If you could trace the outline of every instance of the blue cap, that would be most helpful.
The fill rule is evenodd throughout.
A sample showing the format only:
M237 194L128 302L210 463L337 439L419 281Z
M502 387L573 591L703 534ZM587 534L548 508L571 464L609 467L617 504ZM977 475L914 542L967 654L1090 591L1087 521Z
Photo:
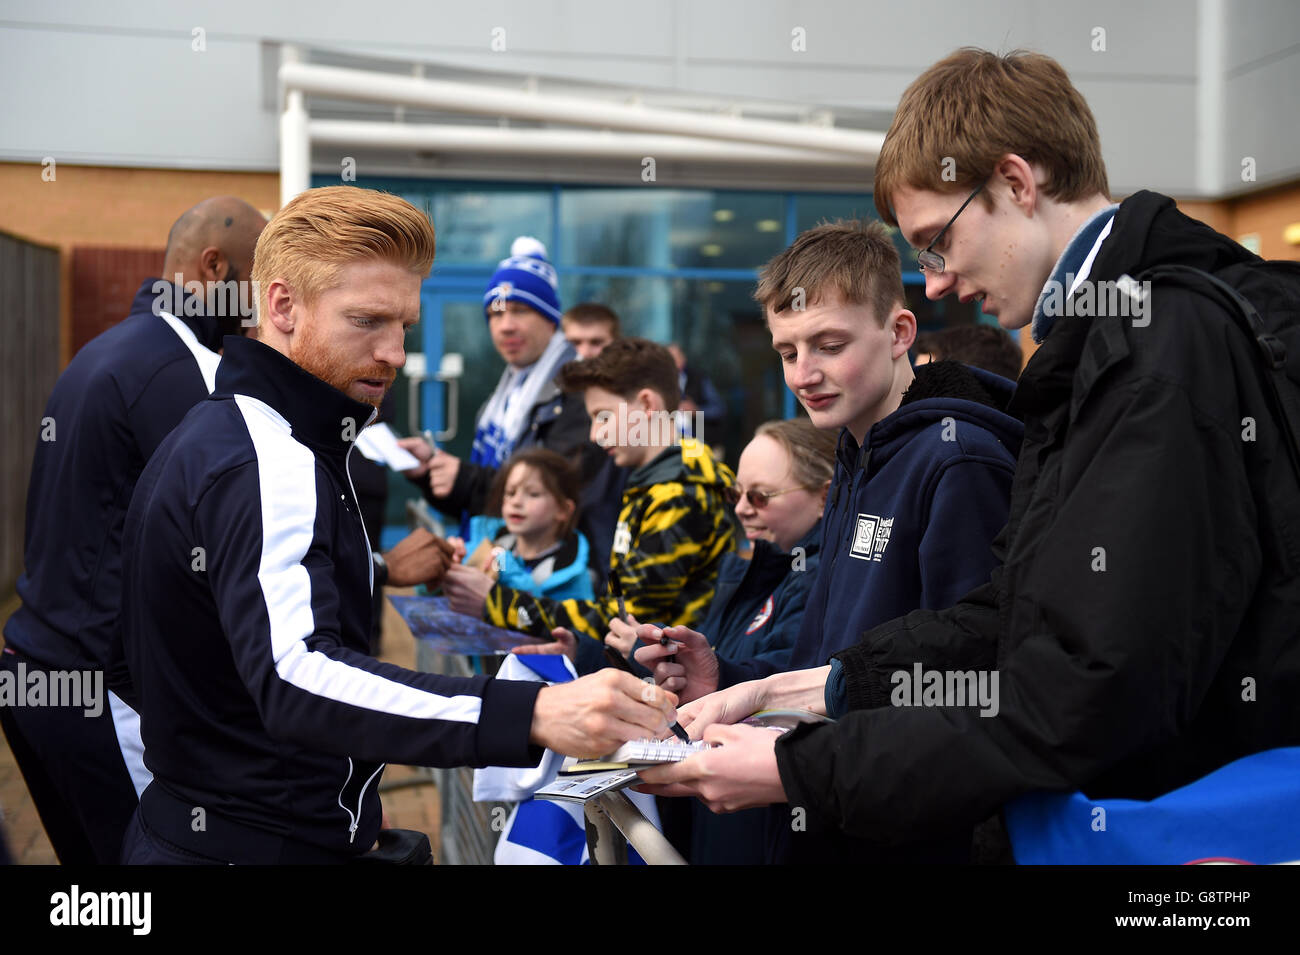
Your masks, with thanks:
M561 319L561 312L556 271L547 258L545 246L537 239L522 235L512 242L510 257L501 261L483 298L485 316L489 315L489 306L496 301L518 301L534 309L558 325Z

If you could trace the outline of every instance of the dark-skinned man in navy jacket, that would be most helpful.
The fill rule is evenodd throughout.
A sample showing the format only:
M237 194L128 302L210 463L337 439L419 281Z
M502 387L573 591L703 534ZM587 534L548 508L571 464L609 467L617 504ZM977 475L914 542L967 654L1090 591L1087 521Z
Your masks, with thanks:
M0 721L54 850L62 864L116 864L126 826L149 777L142 760L138 717L105 674L120 607L122 526L134 485L148 458L191 407L211 392L222 335L239 328L238 301L205 294L218 283L246 282L264 217L245 201L229 196L206 199L180 215L169 232L162 277L143 280L126 318L82 347L60 376L46 406L41 438L36 443L27 501L24 572L16 584L22 605L7 622L0 666L14 675L45 674L50 681L78 674L82 685L98 682L98 705L0 706Z

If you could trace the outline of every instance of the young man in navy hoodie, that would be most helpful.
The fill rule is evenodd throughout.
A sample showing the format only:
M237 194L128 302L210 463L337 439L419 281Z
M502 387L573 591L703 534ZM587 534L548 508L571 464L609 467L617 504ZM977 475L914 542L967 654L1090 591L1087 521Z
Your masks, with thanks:
M835 670L790 675L782 692L724 691L682 714L692 733L726 745L647 776L656 783L679 782L722 812L786 799L806 810L808 826L825 825L846 835L892 841L933 837L974 821L1030 792L1082 790L1088 802L1112 798L1111 809L1157 799L1232 763L1300 744L1300 535L1300 484L1287 425L1269 392L1295 399L1295 372L1280 382L1286 350L1300 346L1300 268L1265 261L1176 209L1172 199L1144 191L1112 204L1095 120L1060 64L1042 54L962 49L931 67L904 93L877 163L874 195L878 210L920 252L928 296L976 300L1008 330L1029 326L1040 345L1021 374L1011 408L1026 420L1007 527L994 544L998 562L988 582L948 609L918 612L881 624L835 658ZM988 710L890 693L897 674L928 658L947 668L998 676L998 705ZM1056 829L1075 846L1071 860L1185 861L1195 857L1168 851L1120 854L1141 824L1095 829L1086 810L1083 822ZM837 724L800 727L778 740L732 724L757 705L823 706L833 696L850 710ZM1187 267L1211 274L1251 302L1271 336L1258 336L1230 294ZM1215 854L1236 854L1218 832Z
M832 655L857 643L865 629L912 610L944 608L984 581L995 563L990 544L1004 524L1022 427L1002 410L1014 387L1009 381L957 362L939 362L912 369L907 356L916 334L916 319L905 306L898 253L883 225L848 222L821 225L804 233L764 268L754 297L763 305L788 384L819 428L840 431L837 464L825 511L822 556L789 669L822 668ZM650 644L637 651L638 662L654 668L657 681L689 701L724 687L769 676L776 668L761 660L730 660L714 655L706 636L681 627L666 631L677 646L661 647L658 630L646 626L639 635ZM781 809L768 827L769 858L789 860L881 858L861 844L827 843L809 831L792 836L789 809ZM943 857L962 854L956 842L941 845Z

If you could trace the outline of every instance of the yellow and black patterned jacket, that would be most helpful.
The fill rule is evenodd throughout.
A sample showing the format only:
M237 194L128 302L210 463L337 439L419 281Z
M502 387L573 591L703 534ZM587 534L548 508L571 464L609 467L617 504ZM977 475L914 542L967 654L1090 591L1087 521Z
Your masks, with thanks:
M610 558L611 575L617 575L628 612L639 621L688 626L702 621L714 594L714 584L724 554L735 547L735 526L723 494L734 482L734 474L725 464L715 461L707 445L686 438L679 447L670 448L628 476ZM565 627L579 636L601 641L617 611L617 601L607 595L588 600L553 601L497 584L488 594L484 617L491 623L546 637L554 627Z

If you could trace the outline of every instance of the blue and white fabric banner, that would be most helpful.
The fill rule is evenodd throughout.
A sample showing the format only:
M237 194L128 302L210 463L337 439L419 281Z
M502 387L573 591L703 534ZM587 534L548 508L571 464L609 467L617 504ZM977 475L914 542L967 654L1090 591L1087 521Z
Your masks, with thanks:
M1268 864L1300 862L1300 746L1269 750L1243 757L1187 785L1149 801L1125 799L1090 799L1082 793L1032 793L1005 806L1006 824L1018 864L1183 864L1195 862L1226 861Z
M532 799L532 793L556 778L564 757L548 749L536 768L485 767L474 772L473 797L475 801L498 801L518 803L511 812L494 853L496 865L589 865L583 806L577 803ZM511 655L507 656L497 675L498 679L542 681L551 684L569 681L576 678L574 667L565 655ZM657 829L661 826L653 795L623 790L640 811ZM628 864L645 864L630 845L628 849Z

